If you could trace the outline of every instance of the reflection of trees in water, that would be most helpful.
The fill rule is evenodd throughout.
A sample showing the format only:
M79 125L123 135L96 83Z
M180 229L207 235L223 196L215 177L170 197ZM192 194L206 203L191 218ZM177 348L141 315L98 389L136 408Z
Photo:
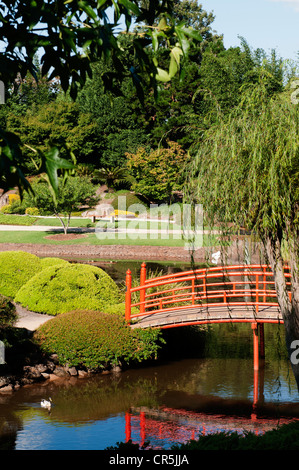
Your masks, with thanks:
M14 450L16 445L17 433L22 427L22 420L15 416L13 412L9 412L8 413L6 409L5 417L1 416L0 419L0 450Z
M49 419L61 422L72 423L87 422L91 420L102 420L106 419L110 416L126 412L132 405L136 403L147 406L156 406L157 403L155 399L156 391L155 384L151 381L141 378L132 382L123 381L121 374L116 376L102 377L98 376L88 379L76 379L71 386L67 384L56 389L52 395L53 405Z

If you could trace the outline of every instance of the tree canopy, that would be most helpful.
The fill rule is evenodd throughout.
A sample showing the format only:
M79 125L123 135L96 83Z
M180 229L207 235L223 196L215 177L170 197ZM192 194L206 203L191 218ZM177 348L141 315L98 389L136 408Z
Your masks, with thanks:
M118 0L94 1L76 0L61 2L56 0L40 1L42 0L20 2L16 0L0 2L0 35L5 47L0 53L0 79L5 85L7 92L18 76L24 77L29 71L33 77L37 77L34 61L37 52L41 51L41 76L47 75L50 81L58 76L63 91L69 91L71 98L76 98L79 87L83 86L87 77L92 75L91 63L102 59L111 60L117 70L117 74L107 74L103 76L106 87L113 89L126 77L130 76L141 98L143 92L142 81L155 89L157 81L169 81L180 69L182 56L187 54L192 42L201 40L200 34L183 23L176 24L171 15L171 2L154 0L147 5L139 7L137 1ZM20 138L14 134L0 129L0 154L1 162L0 187L5 191L18 185L21 195L24 188L29 190L30 186L25 176ZM46 152L37 152L39 172L45 172L56 196L58 188L58 170L68 172L73 166L70 161L66 160L59 155L59 146ZM130 34L129 30L133 20L141 28L133 34L132 46L136 63L128 62L123 54L116 30L122 17L125 22L125 34ZM159 67L158 52L161 41L168 49L168 61L166 69ZM112 7L113 18L109 19L107 8ZM157 26L152 26L157 17L161 18ZM151 54L147 53L146 48L151 44Z
M81 211L82 206L86 208L92 208L97 204L98 200L95 187L87 177L70 176L66 181L61 180L59 185L57 201L54 201L51 191L45 180L41 178L32 183L33 191L33 196L31 193L25 194L25 205L32 207L36 207L44 213L53 214L60 220L65 234L67 233L71 216L73 212Z

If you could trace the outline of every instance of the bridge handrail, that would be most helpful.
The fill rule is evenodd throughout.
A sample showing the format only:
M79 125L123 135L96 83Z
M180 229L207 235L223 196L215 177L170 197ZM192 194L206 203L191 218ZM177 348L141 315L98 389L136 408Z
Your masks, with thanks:
M258 305L262 303L264 305L277 305L277 302L273 303L272 299L277 297L275 289L270 288L275 285L274 280L269 280L273 275L271 268L267 265L232 265L227 266L204 268L160 276L153 278L146 279L144 270L141 284L136 287L132 287L130 278L127 283L126 306L126 317L127 321L150 312L154 314L155 310L148 309L159 307L165 311L165 304L173 304L184 303L191 302L191 305L199 305L203 306L203 301L209 301L209 305L220 305L232 303L235 305ZM154 292L148 292L152 289L159 288L172 284L176 285L170 288ZM132 303L132 294L140 292L140 301ZM286 279L290 278L289 267L285 265L285 275ZM132 315L131 311L132 307L139 307L140 311ZM234 299L239 299L243 297L248 300L237 303ZM219 282L210 282L217 278L219 279L224 278L224 280ZM229 278L237 278L233 280L225 279L226 275ZM221 301L211 303L212 299ZM291 283L287 280L287 284L289 287ZM194 303L200 299L200 304ZM246 288L240 288L240 286L246 286ZM175 309L179 306L169 308ZM251 298L255 298L254 303ZM240 279L243 276L244 280Z
M233 265L213 267L203 268L198 268L198 269L181 272L173 273L156 277L155 280L163 280L177 278L184 276L195 275L199 274L206 275L208 271L210 273L215 273L219 272L224 273L225 271L229 271L233 269L240 270L249 270L251 275L250 269L257 269L261 270L270 269L270 271L265 271L265 274L273 275L272 271L269 265L264 264L262 265ZM150 284L153 279L150 278L145 280L145 284ZM290 269L286 264L285 269Z

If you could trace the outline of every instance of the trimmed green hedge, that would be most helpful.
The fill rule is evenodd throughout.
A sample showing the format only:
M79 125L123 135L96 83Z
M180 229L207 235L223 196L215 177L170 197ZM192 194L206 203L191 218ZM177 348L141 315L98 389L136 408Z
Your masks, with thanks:
M32 311L53 315L64 313L69 311L86 309L91 310L101 310L107 305L118 304L121 300L121 294L117 285L107 273L101 269L95 266L80 264L69 264L64 266L53 266L45 269L32 278L20 289L15 297L15 301Z
M0 294L13 298L14 298L20 288L31 278L42 269L40 259L36 256L32 254L20 251L8 251L4 252L0 252Z
M159 330L149 330L131 329L124 320L117 314L108 314L97 311L72 311L60 315L48 321L39 327L34 335L34 340L45 353L49 354L56 353L61 365L82 366L92 370L107 368L111 366L137 361L138 362L156 357L159 347L160 334Z
M60 265L60 266L69 264L69 262L63 259L52 257L46 257L40 259L41 263L43 269L54 266L56 266Z
M7 251L5 252L0 252L0 294L13 298L15 297L19 289L25 284L34 276L45 268L56 265L65 265L69 264L68 261L58 258L53 257L41 258L37 257L36 255L21 251Z

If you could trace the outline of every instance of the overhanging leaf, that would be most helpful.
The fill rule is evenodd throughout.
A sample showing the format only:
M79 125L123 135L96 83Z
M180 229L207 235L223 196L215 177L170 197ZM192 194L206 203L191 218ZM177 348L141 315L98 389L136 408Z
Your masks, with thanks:
M170 77L169 73L162 69L158 67L157 68L156 80L164 82L168 82L170 79Z
M74 164L72 162L62 158L59 156L60 152L59 148L56 146L52 147L46 152L41 155L42 161L40 168L40 172L45 172L47 176L48 181L53 191L55 201L58 193L58 170L71 170L75 168Z

